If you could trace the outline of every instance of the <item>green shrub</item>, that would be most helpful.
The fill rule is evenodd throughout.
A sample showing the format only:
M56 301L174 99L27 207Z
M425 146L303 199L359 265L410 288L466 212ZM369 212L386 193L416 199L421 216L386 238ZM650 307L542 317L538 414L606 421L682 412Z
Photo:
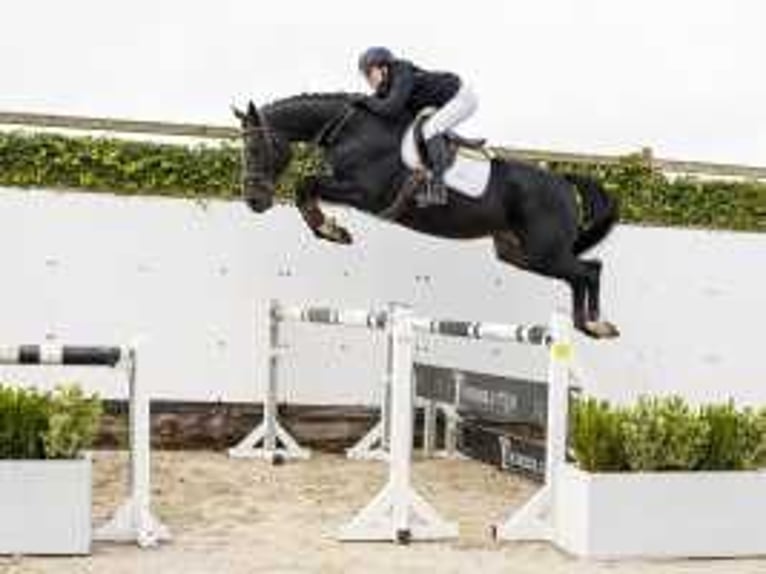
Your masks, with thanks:
M708 428L708 436L705 451L699 465L701 470L735 470L750 469L755 467L761 440L757 415L751 409L737 410L731 401L725 404L704 406L701 410L701 418Z
M40 393L33 389L27 390L0 385L0 458L7 459L35 459L44 458L44 445L43 438L48 427L49 401L48 396Z
M77 386L61 386L51 393L42 393L36 390L0 385L0 459L15 459L74 458L82 450L90 447L95 436L101 412L101 403L96 396L85 396Z
M733 402L708 405L693 410L681 397L642 397L633 405L617 408L606 401L590 398L579 398L572 404L570 438L576 462L583 469L591 472L634 471L743 470L766 467L766 408L759 411L749 408L737 409Z
M625 454L620 433L621 414L619 410L613 409L608 402L589 397L575 400L573 403L571 440L576 459L581 467L588 471L616 471L625 470L626 466Z
M628 467L634 471L688 470L697 467L702 456L708 436L707 424L689 407L681 397L641 397L635 405L625 410L625 414L621 426Z
M102 411L102 403L96 395L86 396L79 386L59 386L51 396L48 424L48 428L43 437L46 458L75 458L81 451L90 447L97 432Z
M755 452L752 457L752 463L755 468L766 468L766 406L758 412L753 415L754 421L751 430L756 436L752 441L758 444L755 449Z

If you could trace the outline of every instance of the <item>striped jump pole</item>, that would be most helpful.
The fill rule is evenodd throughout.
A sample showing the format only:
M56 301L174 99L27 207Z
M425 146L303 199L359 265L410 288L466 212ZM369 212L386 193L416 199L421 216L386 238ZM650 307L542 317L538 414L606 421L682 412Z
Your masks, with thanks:
M499 342L505 342L544 346L549 346L553 341L553 336L549 327L545 325L506 324L486 322L476 322L449 320L437 320L425 318L413 318L413 328L418 333L427 333L436 335Z
M151 512L150 447L150 399L137 378L137 354L133 347L96 346L28 345L14 346L0 345L0 365L48 365L119 368L124 370L129 383L130 439L129 495L108 522L95 531L94 538L101 541L136 542L142 547L149 547L170 539L169 531Z

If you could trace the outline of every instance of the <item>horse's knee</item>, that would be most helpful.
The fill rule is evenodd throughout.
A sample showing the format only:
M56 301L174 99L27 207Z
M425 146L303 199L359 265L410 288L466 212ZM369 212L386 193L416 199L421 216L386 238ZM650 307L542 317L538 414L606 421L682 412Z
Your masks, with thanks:
M600 275L602 271L603 265L602 261L599 259L590 259L586 260L583 260L583 262L588 268L591 272Z
M510 231L498 234L493 237L495 254L498 259L504 262L509 263L520 268L524 268L528 267L528 262L523 248L521 239L514 233Z

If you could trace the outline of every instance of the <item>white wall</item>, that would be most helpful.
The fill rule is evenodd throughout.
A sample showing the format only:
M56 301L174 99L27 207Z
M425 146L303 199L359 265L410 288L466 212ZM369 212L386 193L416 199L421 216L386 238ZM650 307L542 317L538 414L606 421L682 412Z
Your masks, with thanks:
M3 189L0 195L0 255L5 263L0 286L0 342L121 343L142 335L141 372L156 396L175 399L251 400L265 375L266 303L275 296L291 303L314 303L363 308L382 306L392 300L410 303L420 312L442 318L520 322L545 321L554 307L567 307L569 298L564 287L495 262L488 241L462 243L436 240L348 211L337 212L357 238L354 247L341 247L313 240L292 208L280 207L258 217L240 203L212 202L204 205L182 200ZM696 400L732 396L745 401L766 403L766 363L761 359L763 307L766 302L766 235L638 228L622 225L600 250L606 262L603 290L604 310L621 328L624 336L616 342L593 343L578 337L579 356L592 376L587 387L617 399L638 392L680 392ZM284 374L283 398L302 403L368 403L374 399L384 360L369 334L315 326L288 326L284 332L291 353ZM543 378L544 354L527 348L434 339L420 352L423 357L465 368ZM114 375L90 371L2 368L0 378L50 384L54 381L79 380L111 396L123 395Z

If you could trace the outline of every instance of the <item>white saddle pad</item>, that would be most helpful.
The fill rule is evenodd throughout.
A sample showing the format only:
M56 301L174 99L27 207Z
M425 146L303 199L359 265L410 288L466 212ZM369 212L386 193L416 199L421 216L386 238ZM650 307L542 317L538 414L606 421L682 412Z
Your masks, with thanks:
M445 171L444 180L448 188L452 190L473 198L477 198L483 195L486 190L489 181L491 168L491 160L479 152L472 150L459 150L453 164ZM422 169L424 164L418 152L414 134L414 127L410 126L403 138L401 148L401 155L403 163L411 170Z

